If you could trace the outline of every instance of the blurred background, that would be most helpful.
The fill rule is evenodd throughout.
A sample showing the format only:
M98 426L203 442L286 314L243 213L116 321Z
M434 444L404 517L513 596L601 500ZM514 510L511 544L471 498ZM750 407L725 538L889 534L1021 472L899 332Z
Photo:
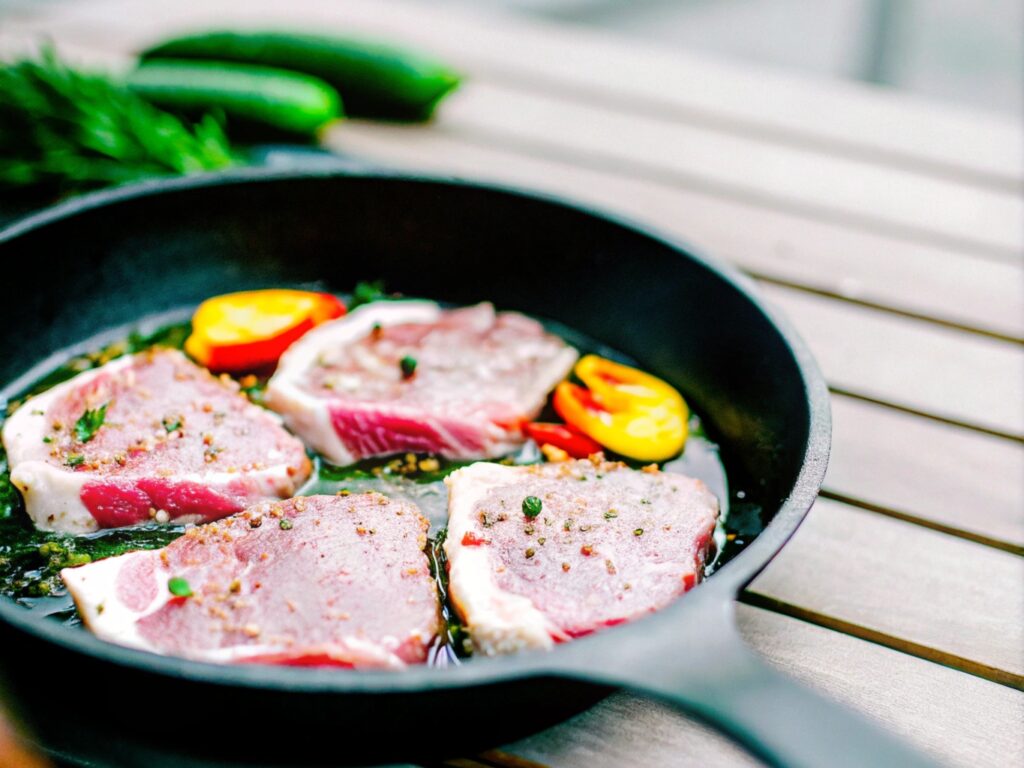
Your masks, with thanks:
M863 81L903 90L944 102L1017 116L1024 114L1024 3L1019 0L416 0L426 5L441 6L493 7L530 17L580 26L649 41L656 46L693 51L830 77ZM48 3L54 0L0 0L0 25L5 11Z
M525 15L594 28L646 40L658 45L704 52L745 61L889 86L939 100L1011 114L1024 112L1024 3L1019 0L419 0L431 5L497 6Z

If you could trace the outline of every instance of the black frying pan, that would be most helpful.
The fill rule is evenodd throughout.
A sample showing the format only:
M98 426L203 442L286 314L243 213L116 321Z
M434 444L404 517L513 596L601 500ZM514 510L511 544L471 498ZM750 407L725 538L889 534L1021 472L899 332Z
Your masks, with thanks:
M514 740L577 713L620 685L653 695L721 728L771 763L793 765L922 765L917 755L852 713L774 671L745 647L734 626L733 599L794 533L816 495L826 468L830 426L826 385L801 341L737 273L670 242L577 206L503 189L442 180L324 170L288 173L256 171L135 186L91 195L29 218L0 234L0 257L9 274L19 274L0 306L0 382L11 382L44 357L98 332L229 290L318 281L327 288L347 290L359 280L383 278L392 290L460 304L484 300L563 323L620 350L680 387L722 445L730 470L754 479L752 493L772 522L750 546L687 596L656 615L540 653L468 662L455 668L414 668L399 673L208 665L121 648L32 615L0 599L0 673L35 735L53 753L104 764L149 766L208 762L295 765L423 759L463 754Z

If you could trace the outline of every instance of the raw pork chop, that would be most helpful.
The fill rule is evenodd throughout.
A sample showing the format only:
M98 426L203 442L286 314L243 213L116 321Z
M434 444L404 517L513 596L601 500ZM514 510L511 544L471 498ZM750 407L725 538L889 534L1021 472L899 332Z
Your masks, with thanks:
M267 403L282 414L290 427L331 462L343 466L365 457L402 452L429 452L460 459L498 457L514 451L523 441L521 424L537 415L549 391L568 373L576 359L576 352L533 320L512 312L497 313L489 303L448 311L429 301L372 303L311 331L288 349L268 387Z
M308 666L398 667L423 661L440 627L439 598L425 551L428 522L411 503L394 501L376 492L356 495L298 497L282 502L264 502L230 518L194 528L162 550L134 552L61 572L86 625L101 639L158 653L216 662L253 662Z
M11 481L22 492L28 513L38 528L82 534L101 528L126 526L147 522L200 522L230 515L261 499L289 497L309 476L311 467L302 444L284 430L276 416L250 403L231 380L216 378L175 351L161 350L127 356L81 374L25 402L3 426L3 440L11 467Z
M635 618L663 607L701 580L718 512L717 500L699 480L660 471L639 470L595 459L517 468L480 462L452 473L446 481L450 490L448 535L445 543L452 601L470 629L475 649L485 654L509 653L529 648L542 648ZM524 499L540 500L541 510L533 519L524 513Z

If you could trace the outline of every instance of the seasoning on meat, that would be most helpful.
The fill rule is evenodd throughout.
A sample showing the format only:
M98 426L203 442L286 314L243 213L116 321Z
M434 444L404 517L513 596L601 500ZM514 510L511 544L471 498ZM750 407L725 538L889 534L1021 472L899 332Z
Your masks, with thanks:
M428 523L414 505L372 493L303 497L281 502L262 502L235 516L191 529L162 550L133 552L60 572L86 625L101 639L158 653L214 662L283 664L303 666L394 667L423 662L442 627L438 592L425 551ZM267 517L281 521L279 525L252 524ZM374 535L358 535L359 527L372 531Z
M554 644L645 615L670 603L701 580L718 514L718 502L701 481L676 474L634 470L620 463L593 459L516 468L480 462L452 473L446 481L449 487L449 530L444 546L449 565L449 589L452 602L468 626L476 650L488 655L514 652L530 648L549 648ZM517 509L531 498L544 501L536 521L523 526L522 517L482 519L483 510ZM542 525L543 538L534 539L534 528Z
M230 379L215 378L174 350L160 350L126 356L79 375L29 400L3 426L3 441L10 462L12 483L22 492L29 515L38 528L79 534L106 528L153 522L202 522L239 512L254 501L289 497L308 477L312 468L301 443L283 429L275 415L249 402Z

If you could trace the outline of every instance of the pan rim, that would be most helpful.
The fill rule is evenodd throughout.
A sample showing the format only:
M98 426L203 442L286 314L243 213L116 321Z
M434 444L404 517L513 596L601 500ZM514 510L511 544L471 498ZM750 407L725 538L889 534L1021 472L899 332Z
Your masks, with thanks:
M403 693L491 684L532 675L555 675L579 668L565 663L573 659L599 657L628 642L629 632L643 632L646 624L657 617L680 616L711 600L730 605L740 590L768 565L797 529L809 511L824 479L831 439L831 419L827 384L809 349L785 316L764 301L752 280L732 266L707 255L677 237L601 208L519 186L441 175L327 164L321 168L248 168L169 179L153 180L90 193L29 215L0 229L0 246L54 224L100 209L146 197L184 193L195 189L332 178L355 178L470 188L535 201L595 217L653 241L698 264L734 288L771 324L792 356L802 380L808 411L808 431L801 467L790 492L762 533L742 552L694 590L687 600L677 601L649 617L582 638L549 652L474 659L471 663L443 668L416 666L397 671L308 669L265 665L220 665L160 655L107 643L86 632L74 631L29 612L5 598L0 599L0 620L35 638L106 663L129 667L151 674L175 677L200 684L306 693Z

